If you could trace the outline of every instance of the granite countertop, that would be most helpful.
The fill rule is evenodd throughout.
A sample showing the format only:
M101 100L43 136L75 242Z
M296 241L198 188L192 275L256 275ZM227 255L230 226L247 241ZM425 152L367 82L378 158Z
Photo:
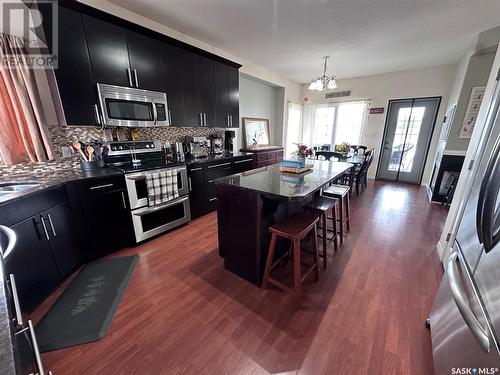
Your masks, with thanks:
M236 152L234 153L227 153L212 155L208 155L207 157L191 158L186 158L185 162L189 165L194 164L207 163L215 161L224 160L242 157L247 156L253 156L253 154L252 153L242 152Z
M57 185L71 181L92 178L97 178L111 175L122 174L121 171L111 168L106 167L95 171L83 171L79 168L71 168L26 175L17 175L10 177L5 177L0 179L0 185L11 183L37 183L37 186L18 191L6 193L0 193L0 204L12 201Z
M309 196L351 168L352 164L344 162L333 162L314 160L308 160L307 163L313 163L313 170L299 174L280 172L280 164L276 164L233 175L220 178L214 181L217 184L233 186L241 189L254 191L274 199L289 201L296 200L301 200Z

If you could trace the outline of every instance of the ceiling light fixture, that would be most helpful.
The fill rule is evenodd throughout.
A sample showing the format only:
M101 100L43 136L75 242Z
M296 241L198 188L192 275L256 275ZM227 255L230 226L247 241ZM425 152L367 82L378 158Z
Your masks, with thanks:
M330 90L332 89L336 89L337 87L336 78L337 77L333 76L330 77L326 75L327 67L327 60L331 57L329 56L325 56L324 58L323 56L324 62L324 69L323 76L317 78L311 81L311 82L308 88L310 90L324 91L328 89Z

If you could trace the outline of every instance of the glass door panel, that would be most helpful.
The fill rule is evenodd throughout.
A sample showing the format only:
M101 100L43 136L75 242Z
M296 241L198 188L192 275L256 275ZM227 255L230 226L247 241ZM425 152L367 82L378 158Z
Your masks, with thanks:
M382 148L382 152L377 173L377 178L381 179L419 184L421 179L434 126L441 98L426 98L424 99L411 99L390 101L386 126Z

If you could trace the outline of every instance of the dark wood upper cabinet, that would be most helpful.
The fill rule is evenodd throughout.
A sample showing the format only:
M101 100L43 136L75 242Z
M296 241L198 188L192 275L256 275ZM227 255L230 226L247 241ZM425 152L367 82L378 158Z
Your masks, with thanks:
M171 124L175 126L196 127L237 127L239 122L239 103L238 92L239 81L237 65L219 57L128 22L87 7L82 4L64 1L64 5L59 6L59 67L56 71L56 75L67 124L72 125L98 125L99 120L96 116L97 94L96 83L138 88L166 93Z
M219 127L226 127L230 125L229 110L228 80L228 76L227 67L225 64L219 62L215 62L215 88L216 110L216 118L215 125Z
M216 121L215 126L220 127L239 127L239 70L235 68L219 62L215 62L215 87L216 109Z
M239 113L239 69L231 66L227 66L228 82L228 86L227 90L228 94L228 109L230 117L230 125L228 126L235 128L240 126Z
M211 127L215 126L215 65L214 61L204 56L199 55L197 58L197 79L198 93L201 107L201 111L203 114L203 118L202 125L206 127Z
M161 50L162 81L167 97L167 101L171 124L174 126L183 126L185 123L185 111L184 94L185 90L184 85L186 79L185 75L186 52L176 47L165 44L163 44Z
M197 55L189 53L184 54L184 66L185 74L183 74L184 84L184 94L185 116L185 122L182 126L191 127L198 127L203 126L203 110L200 93L200 84L198 72L198 66Z
M130 67L133 77L133 82L136 87L149 90L164 92L166 85L162 78L162 71L161 67L162 61L162 42L135 32L129 31L126 36L129 56L130 60Z
M97 125L98 123L95 112L95 107L97 104L97 94L94 82L90 58L88 52L82 20L81 14L73 10L63 7L59 7L59 11L58 26L61 31L58 35L58 68L54 69L60 96L65 115L67 125ZM53 16L51 14L43 14L44 18Z
M130 68L129 59L125 29L113 24L87 15L83 15L83 19L89 52L91 60L95 82L121 86L132 86L132 75Z

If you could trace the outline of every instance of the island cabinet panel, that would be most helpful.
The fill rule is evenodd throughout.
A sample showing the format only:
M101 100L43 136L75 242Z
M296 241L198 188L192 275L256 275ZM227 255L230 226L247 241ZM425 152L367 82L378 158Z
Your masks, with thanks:
M255 193L232 188L217 184L216 193L219 198L217 214L218 230L219 255L224 259L224 264L225 268L254 284L260 285L263 271L262 265L265 261L261 243L263 234L261 229L262 223L262 199L260 195Z

